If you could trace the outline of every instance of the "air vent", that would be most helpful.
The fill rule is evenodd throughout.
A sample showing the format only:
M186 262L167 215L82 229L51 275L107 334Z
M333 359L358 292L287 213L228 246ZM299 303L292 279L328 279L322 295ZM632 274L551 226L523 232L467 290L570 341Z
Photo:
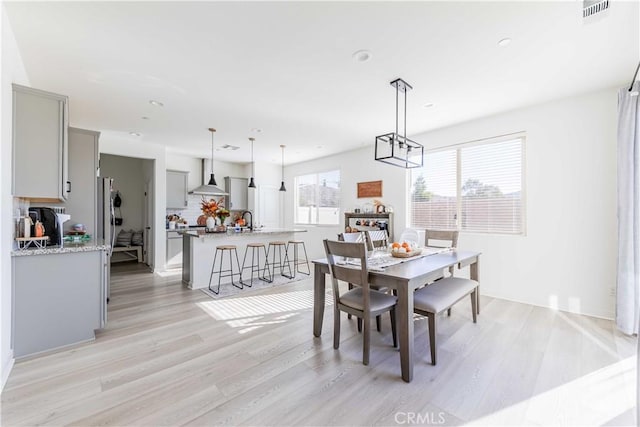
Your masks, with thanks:
M604 11L609 8L610 0L583 0L583 18L591 16Z
M221 147L221 148L227 150L232 150L234 151L239 149L240 147L227 144L226 144Z

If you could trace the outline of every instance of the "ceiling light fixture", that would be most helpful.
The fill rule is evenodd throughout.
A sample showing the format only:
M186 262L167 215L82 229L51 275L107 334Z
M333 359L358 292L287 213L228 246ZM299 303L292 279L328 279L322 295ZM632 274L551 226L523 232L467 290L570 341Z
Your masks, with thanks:
M284 181L284 151L285 145L280 145L282 152L282 161L281 165L282 171L282 177L281 186L279 190L279 191L286 192L286 189Z
M227 195L229 194L217 187L217 185L213 171L214 167L214 134L216 131L215 127L207 129L211 132L211 171L210 178L208 184L199 186L190 193L192 194L215 195Z
M154 100L150 100L149 103L154 106L162 107L165 105L162 102Z
M499 39L498 44L501 47L503 47L507 46L511 43L512 39L510 38L504 38L500 40Z
M140 137L141 135L141 133L137 132L129 132L130 135L136 137Z
M144 120L150 120L150 118L146 116L142 116L141 119Z
M262 131L262 129L258 128L252 128L251 131L255 133L261 133Z
M366 62L370 60L372 56L371 52L367 50L359 50L355 52L354 52L352 56L353 59L357 62Z
M425 108L431 108L435 106L435 104L433 103L428 103L423 106Z
M254 142L254 138L250 137L249 139L251 148L250 147L251 155L251 175L250 180L248 186L248 188L256 188L255 181L254 183L255 167L253 154Z
M396 89L396 125L395 132L376 136L375 143L375 160L390 164L396 166L406 168L414 168L423 166L423 157L424 147L420 144L406 137L406 119L407 91L412 89L411 85L399 78L389 83ZM398 134L399 110L399 92L404 93L404 130L403 135Z

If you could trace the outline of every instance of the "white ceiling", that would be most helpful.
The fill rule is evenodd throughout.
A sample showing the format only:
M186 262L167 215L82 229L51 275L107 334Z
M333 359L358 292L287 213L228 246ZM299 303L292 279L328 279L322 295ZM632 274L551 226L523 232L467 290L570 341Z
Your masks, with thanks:
M264 2L124 3L120 2L4 3L32 86L70 96L70 121L73 126L102 131L105 138L124 138L135 144L141 141L166 145L173 151L208 158L211 141L207 127L217 127L216 148L226 144L241 146L240 151L216 151L216 159L245 162L249 160L248 137L255 136L256 160L280 162L280 144L286 144L286 164L373 144L375 135L392 131L395 125L395 91L388 83L399 76L415 87L408 95L408 131L410 135L511 109L607 87L628 85L639 59L638 2L612 2L609 10L598 16L582 19L582 1L538 2ZM352 60L352 54L359 49L369 49L374 56L364 64ZM498 47L497 42L507 36L514 41L507 47ZM165 103L163 108L148 104L151 99ZM141 132L141 137L129 136L130 131ZM263 129L255 135L252 128Z

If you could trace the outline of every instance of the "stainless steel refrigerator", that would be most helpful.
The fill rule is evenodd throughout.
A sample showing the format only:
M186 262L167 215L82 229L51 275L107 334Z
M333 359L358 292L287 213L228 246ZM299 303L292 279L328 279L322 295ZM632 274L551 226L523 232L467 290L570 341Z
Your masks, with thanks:
M113 179L108 177L99 177L97 186L98 190L97 200L98 204L97 209L97 215L96 240L104 240L104 244L110 245L110 250L108 251L107 264L105 267L106 275L106 298L108 302L110 295L110 261L115 241L115 231L114 222L115 214L113 200ZM104 317L106 321L106 303Z

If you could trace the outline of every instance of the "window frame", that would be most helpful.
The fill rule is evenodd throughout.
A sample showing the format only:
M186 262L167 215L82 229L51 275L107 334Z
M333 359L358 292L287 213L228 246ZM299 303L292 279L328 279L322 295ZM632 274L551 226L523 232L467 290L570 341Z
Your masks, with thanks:
M342 168L338 167L339 168L331 168L319 170L312 172L304 173L293 176L293 195L294 225L308 227L334 227L340 225L340 217L342 197L342 187L343 181ZM339 172L339 180L340 186L339 191L338 206L335 208L338 210L337 221L339 222L328 224L330 223L304 223L298 222L298 187L297 182L299 177L312 175L316 175L316 184L319 184L318 178L320 174L331 172ZM316 209L316 217L319 221L319 205Z
M527 142L526 131L519 132L480 139L471 141L433 148L425 151L425 156L432 153L455 150L456 162L456 225L455 229L461 233L510 236L518 236L525 237L527 234L527 193L526 170L526 150ZM465 148L498 143L515 140L520 139L521 147L520 153L521 159L520 181L521 185L521 231L514 233L510 232L496 231L466 230L462 228L461 220L462 216L462 185L462 161L461 150ZM407 191L407 224L412 228L424 228L416 226L413 222L412 211L412 202L411 191ZM413 173L421 168L408 169L407 178L408 188L411 189L413 185L414 179ZM433 230L443 230L445 229L434 227Z

